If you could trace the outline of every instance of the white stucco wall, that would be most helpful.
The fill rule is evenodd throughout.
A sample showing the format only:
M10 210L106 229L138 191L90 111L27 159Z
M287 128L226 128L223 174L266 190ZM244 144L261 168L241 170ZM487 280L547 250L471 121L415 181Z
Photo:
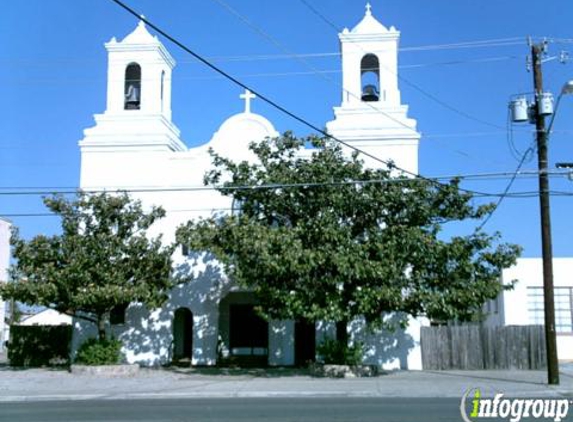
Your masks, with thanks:
M527 291L528 287L543 287L543 271L541 258L520 258L516 265L503 271L502 280L504 284L508 284L513 280L518 280L513 290L503 292L502 301L499 318L499 323L506 325L526 325L532 323L528 309L528 302ZM554 287L573 287L573 258L553 258ZM573 360L573 332L571 333L558 333L557 338L558 356L560 360Z
M164 365L171 362L173 349L173 323L175 311L180 308L187 308L193 313L192 365L215 365L217 356L218 314L218 300L223 291L216 288L218 284L213 282L211 269L206 268L202 275L198 273L193 282L176 287L171 292L167 301L161 308L150 310L141 304L133 303L127 308L126 313L125 323L112 326L109 334L121 340L123 344L122 352L127 362L150 366ZM95 324L90 323L80 319L75 319L74 324L75 328L72 345L73 353L86 339L97 335Z
M351 341L362 343L364 348L363 364L375 365L385 370L393 370L397 369L408 370L421 370L422 366L420 336L420 327L430 325L426 318L408 318L408 326L404 329L386 330L388 329L370 331L363 320L358 319L349 324L349 330ZM394 318L390 315L389 319Z
M269 365L274 366L283 366L294 365L295 361L295 351L294 346L295 342L294 329L294 321L270 321L269 326Z

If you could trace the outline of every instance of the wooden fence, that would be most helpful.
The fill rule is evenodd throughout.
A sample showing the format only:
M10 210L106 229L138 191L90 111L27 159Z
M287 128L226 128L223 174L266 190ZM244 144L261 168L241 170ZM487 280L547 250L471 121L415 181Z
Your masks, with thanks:
M492 369L529 369L534 370L546 368L546 352L544 327L539 325L494 327L481 327L477 325L459 326L421 327L421 345L423 369L436 370L460 369L467 370Z

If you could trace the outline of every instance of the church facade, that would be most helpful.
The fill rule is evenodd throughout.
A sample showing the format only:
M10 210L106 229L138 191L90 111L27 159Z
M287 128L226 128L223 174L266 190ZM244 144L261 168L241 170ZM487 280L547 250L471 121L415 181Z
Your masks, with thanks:
M85 130L83 139L79 143L81 154L80 188L86 190L126 190L145 205L161 205L168 215L153 227L152 235L162 234L166 242L174 241L176 227L190 220L232 210L232 200L211 189L201 189L204 174L211 166L209 148L236 161L251 159L248 143L279 135L271 122L250 110L250 102L254 96L248 91L240 96L245 102L244 112L229 117L206 144L191 149L186 146L172 120L171 105L171 82L175 61L162 43L140 22L136 29L120 42L114 38L105 45L108 52L108 82L106 111L95 116L95 126ZM138 304L131 304L112 318L112 334L122 341L127 362L145 365L162 365L185 360L194 365L215 365L223 359L244 358L271 365L292 365L315 359L316 347L324 338L335 336L335 324L328 322L306 323L291 321L263 321L254 311L255 299L250 292L238 289L225 275L217 262L205 256L194 257L181 248L175 255L175 270L192 275L192 281L172 289L167 302L159 309L148 309ZM370 156L393 161L398 167L417 174L419 134L416 129L416 121L407 117L407 106L402 104L398 87L397 66L399 32L393 27L387 28L375 19L368 4L364 17L358 25L339 34L342 60L342 100L340 106L334 108L334 119L325 125L330 134L372 155L362 157L368 167L382 165ZM406 330L392 333L368 334L361 321L351 322L349 332L352 340L364 342L365 349L364 362L386 368L421 369L419 327L427 322L418 318ZM95 328L78 320L74 322L74 350L88 337L95 334Z

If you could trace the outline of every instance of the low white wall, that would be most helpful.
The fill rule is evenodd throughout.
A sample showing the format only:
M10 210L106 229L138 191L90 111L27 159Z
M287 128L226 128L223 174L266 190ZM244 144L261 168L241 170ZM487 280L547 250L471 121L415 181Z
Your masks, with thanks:
M422 370L422 364L420 334L420 328L429 324L427 320L423 318L408 318L408 325L406 329L397 329L393 331L385 330L370 332L363 320L357 320L350 324L351 340L364 343L364 356L363 363L377 366L386 370L400 369L405 370Z
M407 329L396 329L395 331L381 330L370 331L363 319L357 319L349 324L349 333L351 342L361 342L364 346L363 364L374 365L385 370L401 369L410 370L422 370L422 363L420 337L420 327L429 325L429 321L424 318L409 318ZM327 338L336 338L336 327L334 323L328 322L318 322L316 341L317 346Z

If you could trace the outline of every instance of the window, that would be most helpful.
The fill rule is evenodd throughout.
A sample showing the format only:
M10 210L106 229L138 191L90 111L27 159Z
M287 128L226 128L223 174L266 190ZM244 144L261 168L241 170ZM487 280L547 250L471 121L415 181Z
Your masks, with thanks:
M123 304L117 305L110 311L110 323L113 325L121 324L125 324L125 320L126 310L129 304L125 303L127 304Z
M136 63L132 63L127 66L125 74L124 99L124 108L127 110L136 110L140 109L141 89L141 67Z
M573 287L554 287L555 316L557 333L573 333ZM528 310L531 324L544 324L544 299L542 287L528 287L527 296L528 294Z

